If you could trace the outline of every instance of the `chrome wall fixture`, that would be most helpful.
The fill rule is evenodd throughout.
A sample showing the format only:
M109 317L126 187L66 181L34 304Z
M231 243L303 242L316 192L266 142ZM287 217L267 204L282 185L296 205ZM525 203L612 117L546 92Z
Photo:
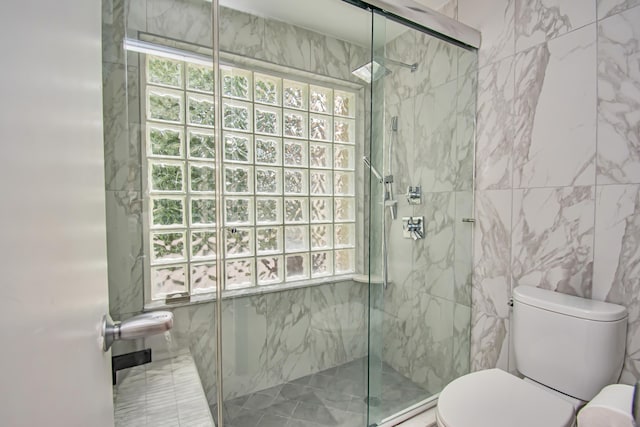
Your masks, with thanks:
M414 186L416 187L409 186L407 190L407 195L406 193L407 200L410 205L420 205L422 202L421 197L422 193L421 190L421 186Z
M173 327L173 313L168 311L158 311L152 312L144 313L121 322L114 322L108 313L103 318L102 328L103 348L105 352L109 350L114 342L118 340L133 340L150 336L168 331Z
M424 239L424 216L418 217L403 217L402 222L403 238L410 238L414 240Z

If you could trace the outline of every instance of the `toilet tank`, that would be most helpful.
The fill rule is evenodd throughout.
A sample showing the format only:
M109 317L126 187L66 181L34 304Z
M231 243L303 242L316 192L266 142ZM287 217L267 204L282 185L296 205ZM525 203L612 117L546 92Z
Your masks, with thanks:
M604 386L617 382L623 365L625 350L627 319L627 312L625 307L619 305L577 297L528 286L518 286L513 293L513 346L517 370L523 375L539 383L573 397L586 401L591 400Z

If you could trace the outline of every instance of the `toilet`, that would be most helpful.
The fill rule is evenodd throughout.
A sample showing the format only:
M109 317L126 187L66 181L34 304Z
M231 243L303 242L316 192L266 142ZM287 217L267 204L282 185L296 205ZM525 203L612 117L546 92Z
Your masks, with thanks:
M490 369L467 374L451 382L440 393L436 410L437 426L444 427L570 427L575 425L577 410L599 393L603 387L617 382L622 369L625 351L627 320L626 308L619 305L586 299L528 286L518 286L513 293L513 318L512 322L513 346L516 367L523 379L499 369Z

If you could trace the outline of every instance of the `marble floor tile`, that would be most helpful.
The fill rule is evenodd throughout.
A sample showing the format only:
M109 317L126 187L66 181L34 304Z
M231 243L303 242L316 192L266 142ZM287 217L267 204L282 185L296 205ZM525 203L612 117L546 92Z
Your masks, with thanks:
M225 401L224 406L225 426L236 427L313 427L320 426L343 427L363 427L367 421L366 386L366 376L367 358L361 358L342 365L296 379L281 385ZM426 397L427 392L407 378L401 375L387 364L382 364L380 388L377 392L378 396L370 415L376 419L385 418Z

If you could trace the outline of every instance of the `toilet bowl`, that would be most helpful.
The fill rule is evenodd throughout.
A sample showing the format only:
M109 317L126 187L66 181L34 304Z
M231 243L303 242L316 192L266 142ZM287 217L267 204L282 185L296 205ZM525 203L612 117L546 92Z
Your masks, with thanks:
M440 393L436 411L437 424L441 427L573 427L576 423L576 410L599 393L606 386L616 382L622 369L626 337L627 311L623 306L571 296L528 286L518 286L513 293L513 348L517 370L525 379L498 369L489 369L465 375L451 382Z
M574 407L571 403L515 376L498 369L489 369L463 376L455 380L448 385L445 393L440 394L436 410L436 418L438 427L571 427L575 425Z

